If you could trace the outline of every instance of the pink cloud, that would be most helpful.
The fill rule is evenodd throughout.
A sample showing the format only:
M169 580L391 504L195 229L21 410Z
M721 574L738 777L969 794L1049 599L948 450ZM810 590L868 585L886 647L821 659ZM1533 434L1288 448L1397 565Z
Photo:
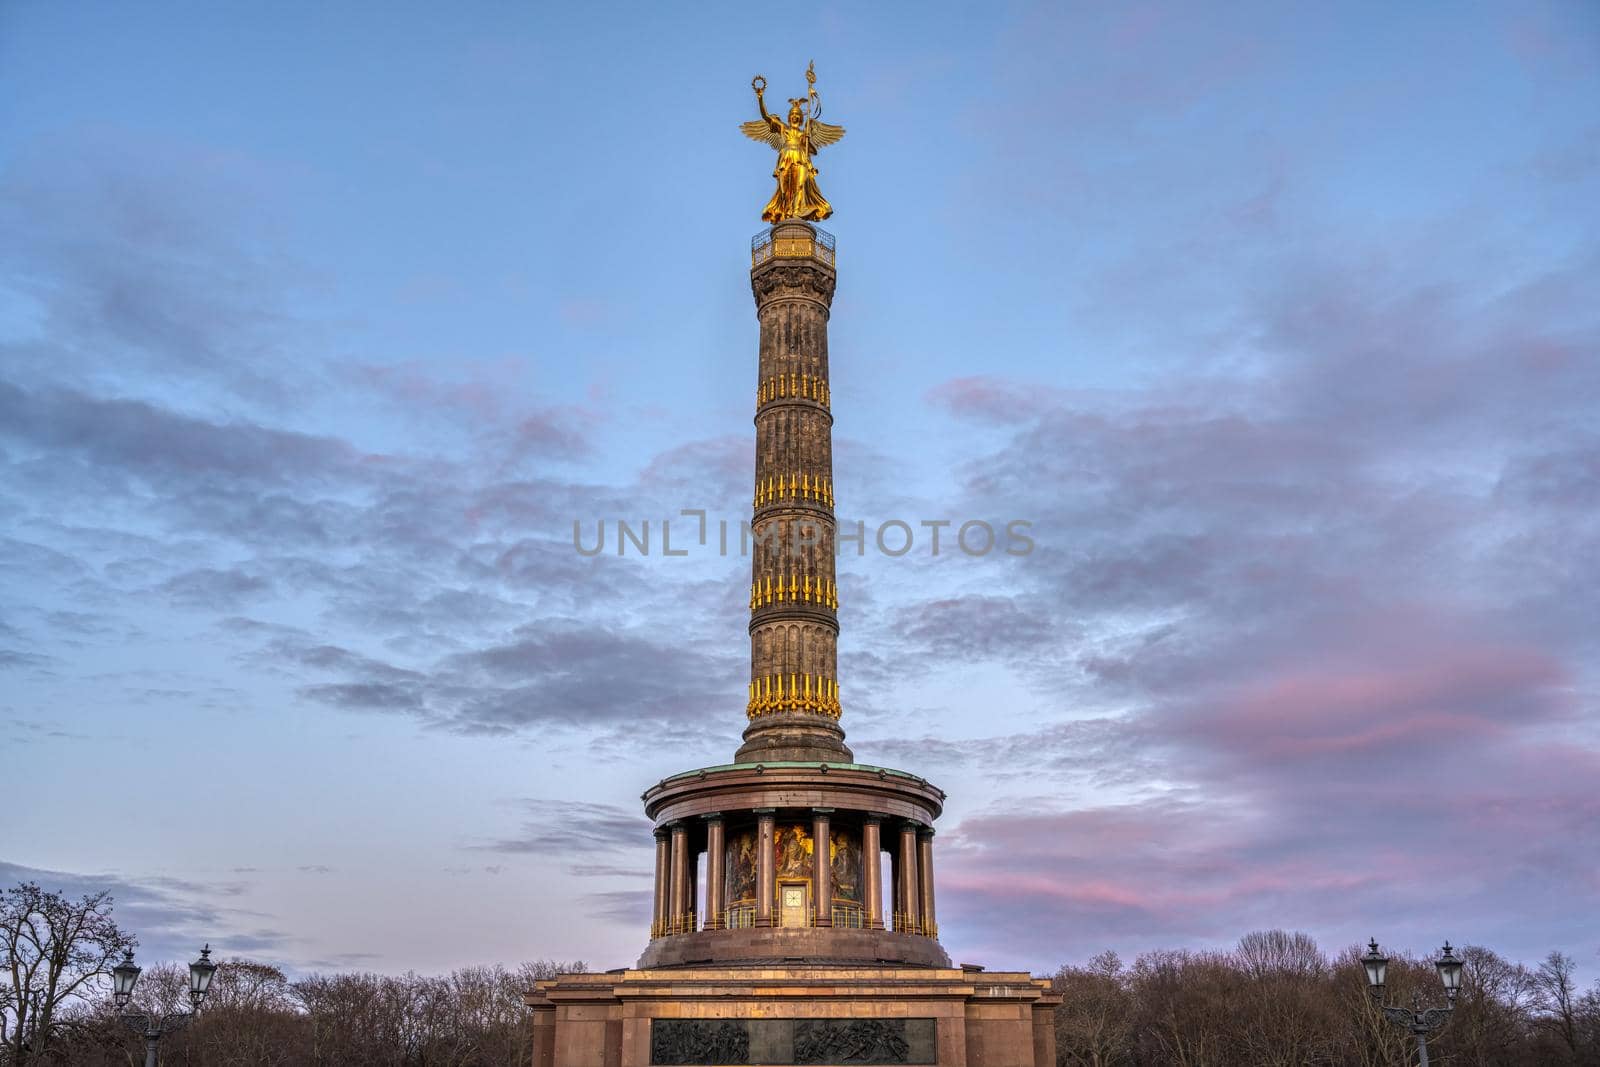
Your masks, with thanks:
M927 400L957 415L998 421L1009 425L1047 410L1054 405L1039 390L1020 388L1017 384L1003 379L981 376L969 376L949 380L929 389Z
M1391 749L1429 739L1491 738L1572 712L1570 681L1561 664L1540 650L1486 646L1421 656L1417 662L1396 664L1358 663L1345 668L1291 669L1290 673L1254 679L1212 704L1201 706L1185 726L1193 737L1265 760Z

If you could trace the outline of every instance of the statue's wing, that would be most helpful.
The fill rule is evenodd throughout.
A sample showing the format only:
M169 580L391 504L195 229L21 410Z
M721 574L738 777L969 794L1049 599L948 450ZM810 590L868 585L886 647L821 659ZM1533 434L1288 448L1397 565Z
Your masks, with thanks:
M835 143L842 139L846 131L843 127L813 119L808 124L808 132L813 152L821 148Z
M741 123L740 128L742 133L751 139L765 144L776 150L781 150L783 146L782 135L778 130L774 129L764 120L753 120Z

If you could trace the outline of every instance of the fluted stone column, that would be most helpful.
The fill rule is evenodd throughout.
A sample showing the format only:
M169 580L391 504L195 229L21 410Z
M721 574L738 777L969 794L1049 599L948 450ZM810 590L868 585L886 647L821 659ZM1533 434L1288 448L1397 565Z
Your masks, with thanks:
M833 254L809 223L790 221L773 225L766 251L756 256L750 275L760 328L756 403L756 456L752 544L750 721L736 762L795 760L854 761L838 723L835 541L827 323L835 286Z
M870 814L864 819L862 844L864 893L866 898L866 926L871 929L882 929L884 925L882 910L882 859L881 827L882 817L876 814Z
M670 863L671 877L669 930L674 933L684 932L682 925L684 915L689 909L690 878L687 833L687 828L682 822L671 824L670 831L671 858Z
M907 822L901 825L899 847L896 859L896 870L899 892L896 908L905 918L907 932L920 932L920 924L917 920L920 900L918 869L917 823Z
M683 932L692 932L697 929L700 910L699 850L691 843L688 852L687 870L688 874L688 884L686 902L685 926Z
M652 919L652 937L662 936L665 932L667 919L669 912L670 852L670 832L664 828L658 828L654 831L655 845L655 880Z
M936 936L937 928L935 909L933 863L933 847L934 829L926 826L919 832L918 879L920 891L920 924L923 932L928 936Z
M831 927L833 894L830 834L830 818L832 809L813 808L813 865L812 892L816 927Z
M713 813L705 816L707 829L707 866L705 920L704 925L706 929L718 929L723 926L726 906L724 880L725 846L724 825L721 813Z
M754 809L758 818L757 845L757 883L756 926L769 927L773 925L773 910L775 894L775 817L775 809Z
M903 885L903 869L898 857L897 844L893 839L893 832L888 850L890 854L890 912L886 919L886 928L897 929L900 924L899 916L902 910L902 903L904 898Z

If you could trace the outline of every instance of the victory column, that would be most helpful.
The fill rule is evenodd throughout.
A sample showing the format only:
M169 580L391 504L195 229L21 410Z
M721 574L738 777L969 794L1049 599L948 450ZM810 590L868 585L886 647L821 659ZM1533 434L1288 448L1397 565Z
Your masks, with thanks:
M635 969L544 980L526 998L534 1014L534 1067L637 1067L698 1064L787 1065L897 1064L948 1067L1054 1067L1054 996L1046 980L968 965L954 969L939 942L934 890L933 823L941 813L945 793L913 773L858 763L844 740L837 662L838 611L827 325L836 281L835 242L814 224L833 215L817 184L816 152L843 139L844 128L823 122L813 65L805 97L791 99L784 120L767 112L763 77L753 80L759 118L741 124L743 134L776 150L775 191L761 215L770 226L751 242L751 283L759 326L750 605L751 668L743 743L730 763L690 770L664 779L642 794L657 844L650 940Z

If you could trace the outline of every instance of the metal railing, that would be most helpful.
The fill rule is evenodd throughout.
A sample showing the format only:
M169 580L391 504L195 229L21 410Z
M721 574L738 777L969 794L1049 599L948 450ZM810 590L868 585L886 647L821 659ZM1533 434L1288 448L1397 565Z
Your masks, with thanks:
M834 236L816 226L810 226L811 237L788 236L774 241L771 230L764 231L752 237L751 248L752 268L775 258L812 258L831 266L836 265L836 248Z
M938 923L924 923L922 916L918 913L895 911L892 916L892 927L895 932L919 935L937 939L938 934Z
M677 916L672 916L659 922L653 922L651 928L651 937L654 938L694 932L697 928L697 915L693 912L687 912Z
M752 903L730 906L719 918L707 918L702 929L751 929L757 926L757 909ZM687 912L651 925L651 939L692 933L702 928L697 913ZM868 923L865 908L859 904L835 902L831 910L831 924L834 928L853 929L867 929ZM919 913L892 912L889 927L893 932L938 938L938 924L924 924ZM807 913L802 926L813 927L819 925L815 913ZM775 924L782 922L775 909L773 917Z

